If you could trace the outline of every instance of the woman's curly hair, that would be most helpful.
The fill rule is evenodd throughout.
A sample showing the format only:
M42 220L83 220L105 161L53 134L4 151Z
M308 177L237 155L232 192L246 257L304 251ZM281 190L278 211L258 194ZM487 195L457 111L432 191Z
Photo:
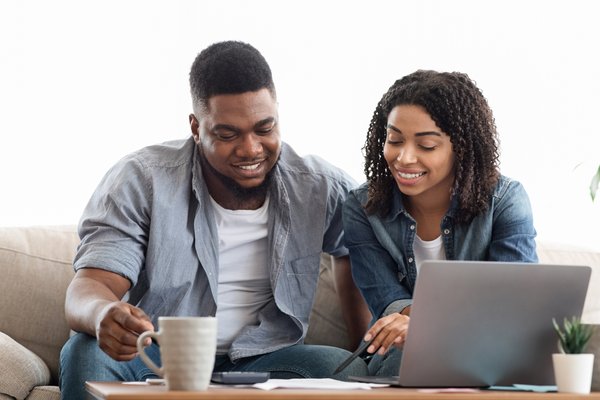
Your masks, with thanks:
M393 190L396 185L383 154L386 137L387 118L392 109L399 105L414 105L423 107L440 129L449 135L455 156L455 179L452 192L458 202L458 211L455 215L455 221L466 222L489 208L489 201L499 178L499 155L497 133L494 118L486 99L473 81L465 73L419 70L396 81L384 95L378 104L371 120L364 147L365 163L364 170L368 184L368 200L365 208L368 214L386 215L390 212Z

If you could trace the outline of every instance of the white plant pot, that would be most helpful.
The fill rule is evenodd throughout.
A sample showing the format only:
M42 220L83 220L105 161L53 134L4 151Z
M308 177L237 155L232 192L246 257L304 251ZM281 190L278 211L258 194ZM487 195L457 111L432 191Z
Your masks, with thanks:
M585 394L590 394L594 361L594 354L565 354L559 353L552 355L555 378L558 392Z

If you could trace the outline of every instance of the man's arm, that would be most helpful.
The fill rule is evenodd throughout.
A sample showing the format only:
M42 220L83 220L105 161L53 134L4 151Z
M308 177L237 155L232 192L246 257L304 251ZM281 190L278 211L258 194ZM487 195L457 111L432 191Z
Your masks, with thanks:
M363 297L355 284L351 274L350 258L347 256L342 257L332 257L332 265L334 276L334 280L336 291L340 300L342 314L347 328L352 350L358 347L367 329L371 319L371 314Z
M120 300L130 288L130 281L115 273L95 268L86 268L78 270L67 290L65 308L66 318L71 329L97 337L100 348L115 360L126 361L133 359L137 354L136 342L138 335L147 330L154 330L153 325L148 316L140 309Z

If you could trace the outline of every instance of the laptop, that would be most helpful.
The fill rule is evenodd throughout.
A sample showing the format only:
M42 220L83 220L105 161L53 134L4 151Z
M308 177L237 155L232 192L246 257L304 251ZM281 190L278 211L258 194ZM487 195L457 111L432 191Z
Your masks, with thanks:
M557 352L558 338L553 328L552 319L562 324L563 318L580 317L582 312L591 273L590 266L582 266L495 262L457 261L424 261L421 266L414 292L409 329L405 343L398 377L352 377L352 379L408 387L483 387L519 384L554 385L554 380L551 354Z

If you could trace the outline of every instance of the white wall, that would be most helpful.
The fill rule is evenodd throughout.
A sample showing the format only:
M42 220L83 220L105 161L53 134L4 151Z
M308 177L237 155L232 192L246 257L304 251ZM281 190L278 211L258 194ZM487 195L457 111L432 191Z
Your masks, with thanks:
M587 190L591 177L600 162L598 110L600 106L600 23L600 2L592 0L544 1L507 0L437 1L374 0L248 1L182 1L130 0L126 1L4 0L0 4L0 225L74 224L103 173L120 157L141 146L188 135L187 116L191 110L187 80L190 65L199 50L216 41L233 38L254 44L270 62L278 90L283 137L302 153L316 153L347 170L359 181L363 182L361 149L373 109L383 93L398 78L419 68L463 71L475 79L493 107L502 145L501 172L523 182L531 197L539 239L600 248L600 202L592 203Z

